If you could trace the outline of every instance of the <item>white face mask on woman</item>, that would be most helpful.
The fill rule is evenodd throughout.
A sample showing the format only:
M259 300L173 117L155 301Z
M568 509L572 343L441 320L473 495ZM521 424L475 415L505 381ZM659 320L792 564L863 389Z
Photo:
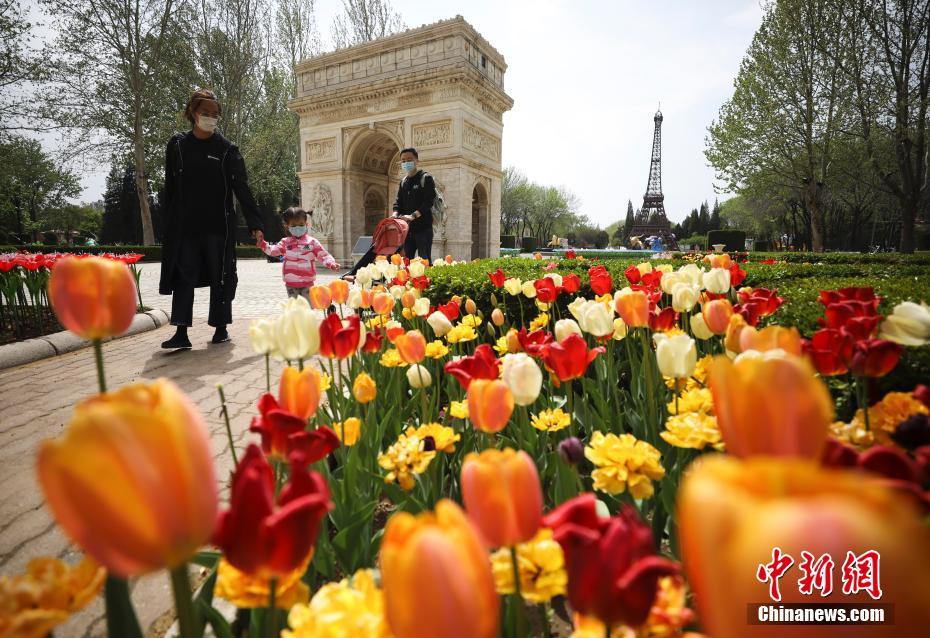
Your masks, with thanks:
M202 115L197 115L197 127L206 132L211 133L215 130L217 126L218 120L217 118L210 117Z

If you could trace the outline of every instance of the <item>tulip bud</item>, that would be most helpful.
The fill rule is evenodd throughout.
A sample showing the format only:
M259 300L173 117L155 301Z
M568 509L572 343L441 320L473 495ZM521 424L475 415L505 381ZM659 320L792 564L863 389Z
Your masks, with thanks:
M583 336L581 329L577 322L571 319L561 319L555 323L555 336L557 341L561 342L571 334L576 334L580 336Z
M53 267L48 286L48 296L55 314L63 326L81 338L95 340L122 335L127 331L136 313L137 293L134 277L125 263L98 257L77 258L69 256L58 260Z
M503 312L498 308L494 308L491 314L491 320L494 325L498 327L502 326L505 322L505 318Z
M578 465L584 458L584 446L578 438L574 437L568 437L560 442L557 447L557 452L561 460L567 464L572 465Z
M506 336L507 350L510 353L516 353L522 351L522 347L518 337L518 333L515 329L511 328L508 332Z
M733 310L732 305L727 299L717 299L706 302L703 306L701 313L707 328L713 333L719 335L726 333Z
M432 379L429 370L425 367L419 364L415 364L408 367L406 374L408 382L411 388L418 389L429 387L432 385Z
M467 314L472 315L476 314L477 310L476 305L473 299L468 298L465 303L465 310Z
M541 390L543 379L542 371L533 359L525 353L507 354L503 359L502 370L502 379L507 385L514 397L514 401L517 405L526 406L532 404L538 397Z

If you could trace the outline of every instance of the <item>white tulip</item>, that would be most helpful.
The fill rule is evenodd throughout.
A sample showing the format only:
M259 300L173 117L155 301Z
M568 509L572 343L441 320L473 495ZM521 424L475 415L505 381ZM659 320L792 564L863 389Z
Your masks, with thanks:
M275 326L274 321L268 318L262 318L251 322L249 326L249 338L254 351L259 354L265 355L273 352L276 347L275 332Z
M619 341L623 339L627 336L628 332L628 328L623 319L618 317L614 320L613 324L614 330L612 337L615 340Z
M925 302L920 304L907 301L895 306L892 313L882 322L879 332L879 337L906 346L920 346L930 342L930 308Z
M410 262L408 269L411 277L419 277L424 275L426 268L425 264L419 260L415 260Z
M584 298L579 296L574 298L571 303L568 304L568 309L572 316L577 320L579 316L578 312L580 307L584 305L588 301Z
M557 288L561 287L563 279L561 275L557 273L549 273L545 276L551 279L556 287Z
M704 273L702 279L703 287L709 292L717 294L723 294L728 292L730 288L730 270L719 268L713 268L708 272Z
M434 311L427 319L427 323L432 329L436 337L441 337L447 334L454 327L447 316L440 311Z
M697 359L697 352L694 340L690 336L683 334L677 334L670 337L662 333L658 333L653 336L656 343L656 357L660 371L665 377L682 378L688 378L693 374Z
M406 372L408 382L412 388L417 389L429 387L432 383L432 379L429 370L425 367L418 364L414 364L409 366Z
M643 262L636 266L639 271L641 275L649 273L653 271L653 265L649 262Z
M397 301L401 298L408 288L402 285L394 285L389 288L390 293Z
M613 334L614 330L613 324L614 314L605 304L600 302L591 300L582 305L578 309L578 324L582 330L596 337L602 337Z
M572 319L561 319L555 323L555 334L556 340L560 343L571 334L576 334L580 336L584 336L581 329L576 321Z
M525 281L522 286L522 293L528 298L532 299L536 297L536 291L534 281Z
M676 284L672 290L672 306L675 311L680 313L690 311L696 304L700 297L700 288L694 284L681 282Z
M425 297L420 297L414 302L413 309L415 315L419 317L424 317L429 314L430 304L430 300Z
M685 274L678 272L672 272L668 273L663 273L660 283L660 286L664 293L668 294L672 294L672 291L675 285L679 283L690 283L690 279Z
M543 374L539 367L531 357L524 353L507 354L503 359L502 368L502 379L509 388L514 398L515 403L522 406L530 405L538 398L543 380Z
M695 264L691 263L680 268L677 272L686 277L690 280L692 284L702 287L704 271Z
M277 345L277 350L283 358L290 361L305 360L318 353L320 341L319 327L323 320L323 315L321 311L311 309L309 304L302 296L287 301L281 316L275 321L275 338Z
M713 336L713 333L706 324L702 314L699 312L692 315L690 319L690 325L692 333L696 338L703 340L709 339Z
M503 286L506 292L512 296L516 296L522 293L522 289L523 283L519 278L509 278L505 280L504 285Z

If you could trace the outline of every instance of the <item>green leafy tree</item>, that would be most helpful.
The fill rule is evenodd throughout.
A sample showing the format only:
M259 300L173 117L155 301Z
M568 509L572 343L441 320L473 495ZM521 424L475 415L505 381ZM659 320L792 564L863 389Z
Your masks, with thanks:
M0 217L4 234L18 243L25 242L27 238L37 242L46 219L48 209L65 206L66 200L77 196L81 191L78 179L72 172L54 160L52 156L44 152L38 141L20 136L10 136L0 141Z
M31 86L45 78L45 66L38 51L32 46L32 34L34 25L28 21L25 6L18 0L0 0L0 131L21 130L36 130L45 128L36 122Z

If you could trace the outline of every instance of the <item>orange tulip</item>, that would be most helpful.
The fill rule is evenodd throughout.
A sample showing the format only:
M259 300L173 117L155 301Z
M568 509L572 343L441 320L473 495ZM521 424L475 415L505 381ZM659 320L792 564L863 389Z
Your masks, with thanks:
M328 309L328 308L332 302L332 296L329 287L322 285L316 285L311 287L309 293L312 307L316 309Z
M134 278L127 265L118 261L95 257L79 258L66 256L55 263L48 285L48 296L54 311L63 326L78 336L91 341L120 335L127 331L136 313L137 293Z
M499 600L496 593L488 554L473 526L462 511L454 502L444 499L436 504L435 513L427 512L415 516L403 511L389 518L382 543L380 557L386 617L394 638L495 638L498 634Z
M704 261L714 268L728 269L733 262L729 254L725 253L721 253L719 254L709 254L704 256Z
M734 312L729 318L729 320L725 335L724 342L725 349L736 354L742 352L740 337L743 331L749 327L742 315Z
M409 280L409 272L405 269L399 269L395 277L395 280L398 284L403 285Z
M394 298L391 294L384 292L380 292L375 294L372 300L372 307L376 313L383 315L388 315L392 312L395 302Z
M467 314L471 315L475 315L477 312L477 308L476 304L474 300L468 297L465 302L465 310Z
M519 334L516 329L511 328L506 335L507 351L509 353L517 353L523 351L522 345L520 343L519 338Z
M790 354L797 356L802 356L801 337L796 327L787 328L777 325L771 325L761 330L748 326L739 333L739 352L750 350L754 350L762 352L776 349L780 349Z
M407 290L402 294L401 299L401 304L405 309L412 308L417 299L417 295L411 290Z
M391 255L390 260L393 265L400 266L403 262L403 257L398 253L394 253L396 254Z
M345 280L339 279L334 279L329 284L329 289L333 303L340 304L345 304L348 298L349 290L349 284Z
M211 537L217 517L216 481L206 425L196 408L172 382L162 379L149 383L132 384L114 392L98 395L77 404L71 423L59 438L41 443L37 460L38 478L53 515L69 537L98 562L120 577L134 576L162 568L174 568L184 563Z
M644 327L649 325L649 304L648 299L644 292L626 288L617 292L614 299L616 310L626 325L630 328Z
M710 383L718 425L729 453L738 456L767 455L818 458L826 441L828 427L833 419L833 405L828 390L805 360L788 355L780 357L757 355L732 363L725 357L717 357L711 366Z
M393 341L402 360L411 364L421 362L425 357L426 342L421 332L417 330L413 330L406 333L397 335Z
M279 407L303 419L308 419L316 413L322 393L322 377L319 371L311 366L306 366L302 372L292 367L286 367L283 371L279 386Z
M876 603L866 592L843 594L843 567L851 551L856 558L873 549L880 554L880 583L883 593L880 603L894 605L894 625L844 627L837 636L890 638L925 635L930 618L930 534L906 497L853 473L828 470L809 460L756 458L743 460L719 456L700 459L685 476L677 498L682 552L688 579L699 605L702 628L713 638L748 638L789 635L795 638L814 638L830 633L820 626L773 627L747 624L748 603L774 604L770 597L771 581L761 582L756 578L759 567L772 563L774 547L796 561L779 581L779 593L783 603ZM822 590L814 589L811 596L799 593L803 550L816 559L827 553L834 561L832 594L822 598Z
M732 305L727 299L714 299L703 304L701 312L706 325L714 334L721 335L726 333L733 311Z
M495 326L499 327L503 325L505 321L505 317L502 311L498 308L494 308L491 314L491 321Z
M497 433L506 426L513 412L515 403L514 398L508 386L501 380L473 379L469 385L467 393L470 419L479 430L490 433Z
M463 503L470 519L477 525L489 547L513 546L531 539L540 527L543 507L540 483L535 463L527 453L509 448L502 450L491 448L479 454L472 453L467 456L462 467L461 483Z

